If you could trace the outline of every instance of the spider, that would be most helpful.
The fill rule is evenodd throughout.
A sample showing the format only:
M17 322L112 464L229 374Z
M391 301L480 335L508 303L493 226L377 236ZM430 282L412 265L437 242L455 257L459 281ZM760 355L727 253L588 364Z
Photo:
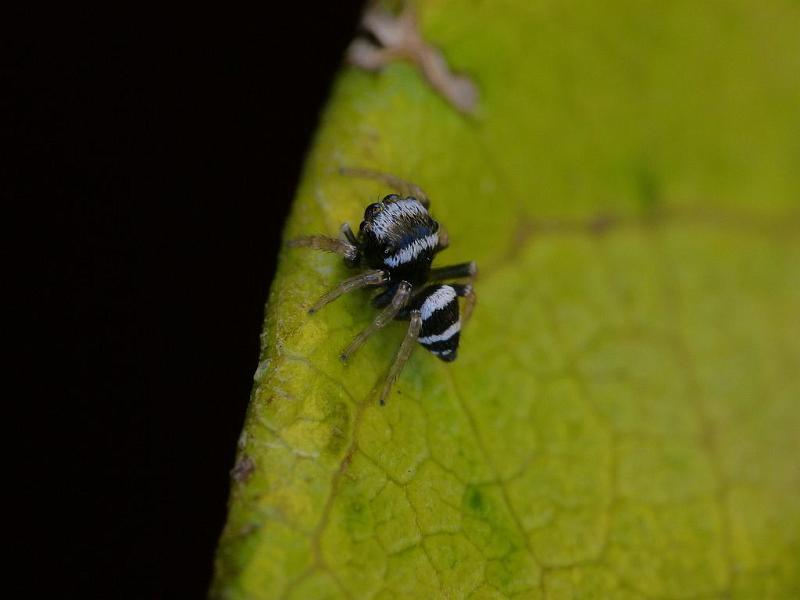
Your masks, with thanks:
M448 235L428 213L429 199L419 186L389 174L359 168L343 168L339 171L345 175L368 178L380 181L400 194L388 194L382 201L368 205L356 236L347 222L342 225L340 238L318 235L302 237L288 243L293 247L304 247L336 253L342 256L347 266L362 269L361 273L345 280L322 296L308 311L310 315L347 292L366 287L376 288L378 292L372 299L373 306L382 310L375 318L339 355L344 363L374 333L393 320L406 320L410 322L381 390L380 403L384 404L396 379L410 356L416 342L445 362L456 360L462 322L457 298L465 298L464 321L468 319L474 306L476 297L471 283L478 272L474 261L436 268L430 267L435 255L448 247ZM466 278L470 283L442 283L447 280Z

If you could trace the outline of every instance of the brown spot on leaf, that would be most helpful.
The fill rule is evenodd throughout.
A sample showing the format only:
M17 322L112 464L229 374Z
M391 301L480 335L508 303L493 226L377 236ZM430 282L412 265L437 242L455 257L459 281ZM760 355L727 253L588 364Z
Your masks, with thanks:
M233 468L230 473L232 478L238 483L243 483L247 481L255 469L255 462L248 454L242 454L237 460Z

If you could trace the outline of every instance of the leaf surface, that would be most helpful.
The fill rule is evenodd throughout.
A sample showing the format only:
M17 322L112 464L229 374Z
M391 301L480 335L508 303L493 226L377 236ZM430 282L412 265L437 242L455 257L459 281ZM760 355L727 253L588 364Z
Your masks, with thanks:
M419 183L432 198L432 212L447 228L452 243L437 265L475 259L480 265L477 310L464 332L458 360L448 365L417 348L384 408L370 394L389 366L406 326L396 322L372 338L345 367L337 352L375 316L367 293L352 293L310 317L307 306L349 273L338 257L297 249L284 249L267 307L261 359L234 474L229 520L219 544L213 595L224 598L551 598L787 598L800 596L800 100L800 5L796 2L564 2L427 0L418 4L425 37L441 49L453 68L473 76L482 97L476 118L464 118L437 95L410 64L393 64L376 76L349 67L342 72L320 126L287 227L286 239L317 233L335 234L343 221L357 227L365 206L389 191L377 183L338 176L341 165L380 169Z

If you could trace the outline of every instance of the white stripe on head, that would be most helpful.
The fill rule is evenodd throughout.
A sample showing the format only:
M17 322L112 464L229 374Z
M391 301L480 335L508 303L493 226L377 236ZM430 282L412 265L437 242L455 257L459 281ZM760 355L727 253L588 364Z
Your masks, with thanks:
M422 251L435 249L439 242L438 233L433 233L421 239L416 239L391 256L384 259L384 264L391 267L395 267L410 262L419 256Z
M420 338L416 341L424 345L431 344L436 342L449 340L455 334L460 331L461 326L460 319L443 332L440 334L435 334Z
M397 218L403 216L410 218L414 218L428 213L424 207L418 200L411 198L407 198L386 204L384 208L373 217L372 224L372 232L380 239L385 238Z
M445 285L438 289L425 299L421 307L421 316L423 321L429 319L434 312L443 308L456 299L456 294L454 289L450 286Z

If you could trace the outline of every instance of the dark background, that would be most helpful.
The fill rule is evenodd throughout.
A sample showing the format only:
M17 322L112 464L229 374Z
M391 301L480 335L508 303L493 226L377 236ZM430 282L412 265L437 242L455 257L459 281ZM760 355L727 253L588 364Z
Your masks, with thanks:
M257 361L263 307L273 274L283 224L314 129L344 51L355 30L361 3L340 1L237 14L201 13L104 15L93 12L20 16L13 48L3 53L3 135L14 157L0 166L2 203L20 210L20 242L9 256L20 269L24 283L9 294L23 303L22 378L25 394L10 403L24 408L22 415L5 421L20 433L12 455L20 476L13 486L25 510L8 514L18 533L12 551L34 570L10 578L17 597L32 597L46 589L61 598L204 598L212 572L213 551L225 519L229 476Z

